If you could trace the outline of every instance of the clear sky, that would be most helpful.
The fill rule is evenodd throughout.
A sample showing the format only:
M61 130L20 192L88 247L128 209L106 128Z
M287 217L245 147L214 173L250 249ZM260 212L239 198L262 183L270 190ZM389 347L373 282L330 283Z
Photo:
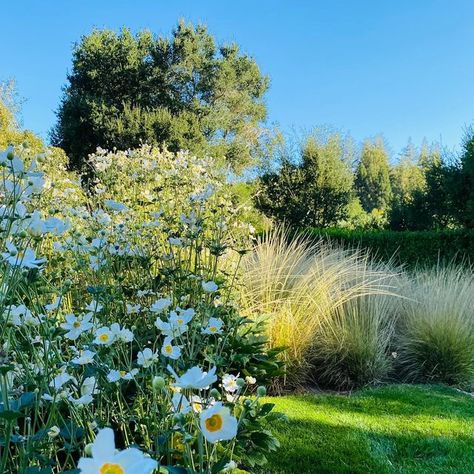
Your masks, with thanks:
M410 136L416 145L425 137L430 141L439 141L450 149L459 144L465 126L474 121L474 2L469 0L307 0L236 0L230 1L186 0L3 0L1 6L0 79L15 78L20 96L27 100L23 108L23 125L44 136L56 120L54 114L70 64L72 44L95 26L117 29L125 25L136 31L145 28L159 34L169 34L179 18L205 23L220 42L236 41L244 51L255 57L263 72L271 77L271 87L267 97L269 120L279 124L283 130L306 129L322 124L328 124L350 132L358 141L382 132L396 154L405 145Z

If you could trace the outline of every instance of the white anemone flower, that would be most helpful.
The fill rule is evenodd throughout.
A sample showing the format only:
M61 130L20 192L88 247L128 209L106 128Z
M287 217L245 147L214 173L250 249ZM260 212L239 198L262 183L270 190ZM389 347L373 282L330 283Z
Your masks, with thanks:
M70 381L72 381L76 382L76 379L64 370L63 370L51 380L49 384L50 387L57 391L61 389L64 385Z
M109 372L107 376L107 380L112 383L121 380L131 380L139 373L138 369L133 369L129 372L125 371L114 370L114 369Z
M154 353L150 348L146 348L142 351L138 352L137 357L137 364L146 368L150 367L152 364L158 360L158 354Z
M8 252L3 252L2 256L5 261L12 266L17 266L21 268L36 269L40 267L46 260L45 258L37 259L35 252L32 248L27 248L23 251L19 251L12 242L6 242L5 246L6 245Z
M203 400L197 395L193 395L191 398L191 406L194 412L196 413L200 413L203 409Z
M81 396L77 399L76 399L71 396L69 397L69 401L73 403L74 405L81 406L89 404L93 401L93 395L98 393L97 384L95 377L91 376L84 379L83 383L82 383L80 392Z
M172 408L173 412L185 414L190 412L191 410L191 406L188 400L182 393L178 392L175 392L172 398Z
M202 329L202 333L205 334L221 334L222 332L223 321L219 318L216 318L213 317L209 318L208 323L206 327Z
M147 457L139 450L135 448L129 448L122 451L117 451L115 447L114 434L113 430L109 428L104 428L99 431L91 447L92 457L90 458L81 457L79 461L78 466L81 474L151 474L157 467L157 462L151 458Z
M127 206L124 204L110 199L106 199L105 201L104 199L104 205L109 209L113 211L119 212L127 210Z
M18 305L11 305L5 308L4 315L14 326L21 326L25 324L26 320L32 317L32 312L23 304Z
M237 434L238 423L236 418L230 414L230 410L221 403L223 402L216 402L214 405L204 410L200 414L200 427L203 434L207 441L214 443L222 441L234 439Z
M110 345L114 342L115 338L115 335L109 327L104 326L98 329L95 334L95 338L94 343L100 345Z
M47 228L45 222L41 218L39 211L34 211L31 216L27 223L28 227L27 229L29 234L34 237L40 237L47 232Z
M85 309L89 312L96 313L100 312L103 308L103 304L102 306L97 300L93 299L89 304L87 304Z
M222 385L227 392L231 393L235 393L238 389L239 388L237 384L237 378L235 375L229 374L225 374L222 378Z
M171 304L171 300L168 298L160 298L153 303L150 308L150 311L156 313L160 313L167 309Z
M157 328L161 331L163 335L170 337L176 337L181 335L185 333L189 327L185 324L183 319L175 320L170 320L170 322L163 322L159 316L154 323Z
M210 369L207 373L197 366L191 368L186 371L182 376L178 376L174 370L168 365L168 369L175 379L174 387L178 387L184 389L206 389L215 382L217 381L216 370L215 366Z
M68 331L65 335L65 337L71 340L75 340L84 332L92 328L93 324L90 322L92 318L92 314L87 314L80 318L77 317L73 314L67 314L65 317L66 322L61 324L61 328L62 328Z
M170 358L174 360L178 359L181 355L181 348L178 346L173 345L173 340L171 336L167 336L164 341L162 346L161 353L166 357Z
M54 301L50 304L45 305L45 310L48 311L48 312L57 310L60 306L62 301L62 296L57 296Z
M141 305L139 304L134 304L126 303L126 308L127 314L137 314L139 313L141 309Z
M87 350L82 350L78 356L71 360L72 363L79 365L86 365L93 362L94 357L97 353Z
M218 289L218 285L213 281L203 281L202 283L202 287L205 292L210 293L216 292Z
M122 329L118 323L114 323L110 326L110 330L114 336L114 340L122 341L127 343L132 342L134 337L133 332L126 328L124 326Z

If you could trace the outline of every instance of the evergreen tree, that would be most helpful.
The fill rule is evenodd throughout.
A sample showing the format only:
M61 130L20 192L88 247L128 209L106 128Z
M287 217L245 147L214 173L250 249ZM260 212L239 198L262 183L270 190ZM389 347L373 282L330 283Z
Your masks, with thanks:
M57 115L59 120L51 135L53 144L61 147L69 154L73 167L80 168L88 154L99 146L109 148L133 148L144 142L167 145L173 152L185 147L196 153L207 153L224 158L237 170L249 163L258 153L263 130L262 124L266 117L266 108L263 99L268 86L268 78L262 75L255 61L251 57L241 54L237 45L216 46L214 39L204 26L194 26L180 22L169 38L156 38L147 30L134 35L126 28L118 34L109 30L95 30L74 46L72 68Z
M386 210L389 206L392 192L391 188L389 168L388 155L381 140L367 141L364 143L360 161L357 168L355 187L363 208L367 212L372 212L373 209Z
M333 134L326 141L320 140L313 136L309 137L301 147L299 160L284 159L280 171L265 173L260 179L260 184L256 199L256 206L267 215L281 221L285 221L297 227L326 227L335 225L342 219L346 217L348 205L352 197L353 176L350 166L350 160L345 151L345 143L338 134Z

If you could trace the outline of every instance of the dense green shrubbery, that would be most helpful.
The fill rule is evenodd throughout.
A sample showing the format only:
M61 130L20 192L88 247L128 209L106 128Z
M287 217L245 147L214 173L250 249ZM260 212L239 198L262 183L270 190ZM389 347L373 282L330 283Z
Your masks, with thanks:
M311 235L327 237L332 241L347 246L368 249L375 258L384 261L389 261L411 267L420 266L433 266L439 263L465 263L474 261L474 231L467 229L431 231L405 231L375 230L371 231L342 229L309 229Z

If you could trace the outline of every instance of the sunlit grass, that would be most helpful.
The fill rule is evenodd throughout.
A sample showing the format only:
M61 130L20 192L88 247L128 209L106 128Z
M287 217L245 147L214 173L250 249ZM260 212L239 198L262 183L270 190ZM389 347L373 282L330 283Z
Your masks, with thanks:
M288 422L279 422L272 427L284 448L270 458L270 464L257 472L261 474L296 473L300 474L327 473L382 473L471 473L474 462L474 396L440 386L419 386L399 385L363 390L350 396L338 395L305 395L273 398L268 400L276 404L276 410L284 412L288 415Z

